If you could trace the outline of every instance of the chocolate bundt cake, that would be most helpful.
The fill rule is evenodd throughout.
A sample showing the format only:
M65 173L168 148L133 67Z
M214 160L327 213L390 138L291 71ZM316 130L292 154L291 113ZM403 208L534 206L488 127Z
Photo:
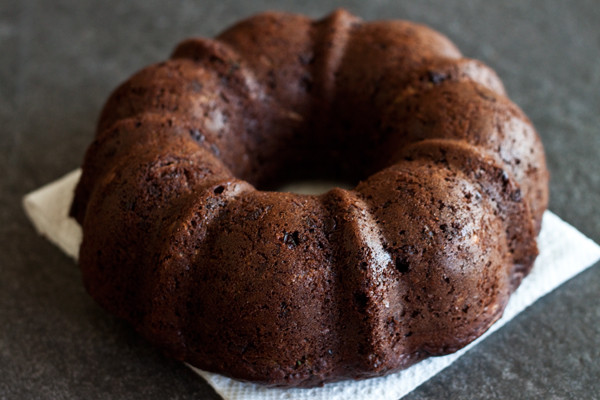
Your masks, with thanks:
M237 23L214 39L191 39L180 43L169 60L141 70L114 91L102 111L95 140L87 152L71 212L85 231L79 259L86 289L101 306L132 324L141 334L172 356L209 371L274 386L312 386L336 380L378 376L407 367L427 357L455 352L482 334L500 317L509 297L530 270L537 254L536 239L548 198L548 177L542 145L528 117L507 98L499 77L481 62L465 58L447 38L425 26L405 21L364 22L345 11L337 11L317 22L300 15L267 12ZM283 182L318 177L351 182L353 190L335 188L319 196L274 191Z

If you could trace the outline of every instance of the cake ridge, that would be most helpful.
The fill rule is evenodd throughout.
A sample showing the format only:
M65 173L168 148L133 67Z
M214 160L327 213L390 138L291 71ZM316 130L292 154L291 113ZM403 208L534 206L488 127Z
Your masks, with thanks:
M344 362L356 365L359 369L372 371L367 374L353 374L353 378L364 377L390 367L387 359L391 354L385 354L385 339L379 334L367 328L375 324L383 324L385 319L382 315L395 301L388 297L390 290L383 290L391 284L396 284L394 274L389 272L393 269L393 260L386 248L382 234L379 230L370 211L370 205L360 192L335 188L323 195L324 202L329 205L330 214L336 215L336 231L332 235L333 246L340 251L332 264L337 276L342 278L339 292L341 304L347 304L349 311L341 322L342 326L346 325L354 332L352 336L347 332L342 337L353 337L351 343L344 343L348 357Z
M330 104L334 96L335 86L335 77L338 69L343 59L351 35L350 30L355 26L362 23L362 20L354 16L343 9L337 9L326 17L320 20L315 22L311 28L313 31L314 41L312 45L314 54L313 59L322 60L314 65L315 81L322 83L320 95L324 99L318 102L322 105ZM309 64L314 61L310 60Z

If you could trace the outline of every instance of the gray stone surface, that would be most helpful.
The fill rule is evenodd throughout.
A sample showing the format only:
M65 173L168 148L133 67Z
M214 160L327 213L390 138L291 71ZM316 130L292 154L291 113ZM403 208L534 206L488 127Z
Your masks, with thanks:
M405 18L427 23L451 37L468 56L481 59L499 72L511 96L533 120L544 141L552 177L550 208L599 243L600 239L600 176L597 157L600 150L600 8L595 1L418 1L231 1L167 1L5 0L0 2L0 351L0 399L161 398L186 399L219 398L208 386L182 365L161 356L127 326L101 311L83 291L78 270L70 259L34 232L21 210L20 199L25 193L77 167L92 136L95 118L110 89L142 66L165 58L178 40L191 35L211 36L235 20L266 9L286 10L320 16L341 5L366 18ZM571 398L600 398L600 268L596 266L551 293L445 371L409 395L408 399L469 398L501 399L526 398L556 399Z

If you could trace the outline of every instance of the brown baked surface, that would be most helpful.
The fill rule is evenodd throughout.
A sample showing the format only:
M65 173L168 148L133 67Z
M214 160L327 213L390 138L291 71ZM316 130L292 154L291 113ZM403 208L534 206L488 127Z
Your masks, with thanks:
M213 39L192 39L182 42L167 61L142 69L113 92L100 117L96 138L87 152L72 211L85 232L79 258L86 288L99 304L132 324L141 334L172 356L209 371L274 386L312 386L341 379L379 376L407 367L424 358L454 352L484 333L501 315L510 294L530 270L537 253L535 240L548 199L548 177L542 145L529 119L507 98L498 76L481 62L465 58L447 38L425 26L403 21L364 22L345 11L337 11L319 21L295 14L264 13L240 22ZM335 189L318 196L269 191L288 180L316 177L346 180L357 185L351 190Z

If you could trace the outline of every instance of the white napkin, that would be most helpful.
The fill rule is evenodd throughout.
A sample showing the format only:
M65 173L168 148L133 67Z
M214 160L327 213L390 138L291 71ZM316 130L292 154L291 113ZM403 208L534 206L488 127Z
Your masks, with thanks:
M402 397L449 365L490 334L505 324L535 301L596 262L600 257L600 247L554 214L548 211L544 214L542 230L538 239L540 254L535 263L534 269L511 298L504 312L504 316L481 337L470 345L456 353L447 356L430 358L406 370L384 377L358 381L347 381L329 384L321 388L307 389L269 389L256 385L237 381L220 375L191 368L204 378L225 400L243 399L248 400L284 399L296 400L309 399L344 400L364 399L395 400ZM38 231L72 257L77 258L79 246L82 236L80 226L72 219L68 217L68 211L73 197L74 188L80 176L80 170L76 170L60 179L24 196L23 203L26 212Z

